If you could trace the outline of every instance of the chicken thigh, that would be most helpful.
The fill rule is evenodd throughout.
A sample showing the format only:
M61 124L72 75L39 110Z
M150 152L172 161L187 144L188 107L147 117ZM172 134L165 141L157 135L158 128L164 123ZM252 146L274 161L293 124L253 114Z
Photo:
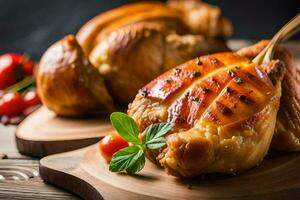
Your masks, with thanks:
M273 60L267 64L260 64L254 63L248 58L232 52L225 52L199 57L178 66L161 75L142 88L128 109L128 114L133 117L142 132L148 125L158 122L171 122L174 126L172 132L166 137L167 145L157 151L148 150L147 155L149 159L158 163L166 169L168 173L176 176L191 177L204 173L216 172L229 173L236 173L252 167L260 163L265 156L269 148L275 128L277 112L279 107L281 92L281 82L285 72L284 63L280 60ZM251 46L248 51L252 51Z

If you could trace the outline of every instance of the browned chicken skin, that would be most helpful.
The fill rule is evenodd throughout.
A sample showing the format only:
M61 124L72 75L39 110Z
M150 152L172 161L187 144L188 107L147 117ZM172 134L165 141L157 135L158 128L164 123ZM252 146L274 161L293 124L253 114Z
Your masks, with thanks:
M100 105L108 110L113 110L112 100L105 87L103 78L99 76L96 68L92 67L89 61L85 58L81 48L78 44L73 36L68 36L51 46L43 56L40 62L40 66L37 72L37 78L38 92L44 104L48 106L48 108L60 115L69 116L91 114L95 114L100 111L98 109Z
M205 35L211 37L225 36L226 38L232 34L232 29L231 22L227 18L223 17L220 8L207 4L203 2L199 3L199 1L191 0L169 0L167 3L169 7L178 10L183 14L183 18L184 22L188 25L192 33Z
M284 63L279 60L272 60L269 64L258 65L246 57L235 53L219 53L197 58L178 66L155 79L143 88L129 107L128 112L136 121L141 131L150 124L163 121L167 121L174 124L173 132L167 136L167 145L160 150L147 152L148 157L152 160L156 160L166 169L169 174L186 177L190 177L209 172L235 173L252 167L260 163L268 151L274 131L281 93L281 81L285 72ZM253 48L249 47L246 51L251 53Z
M292 55L287 51L281 47L276 52L275 56L281 59L285 63L286 69L286 73L282 82L282 96L280 100L280 107L277 118L275 131L271 147L274 149L282 151L300 151L300 83L300 74L295 65ZM251 59L253 58L267 45L268 41L263 41L255 45L249 50L249 48L241 49L238 53Z
M158 2L143 2L126 5L106 12L97 16L81 28L76 37L78 44L73 36L72 41L65 38L56 43L46 51L40 64L38 76L39 93L44 104L59 115L68 116L78 116L110 109L117 105L125 105L131 101L139 89L152 79L169 69L198 55L227 50L225 39L231 32L231 24L221 16L219 9L199 1L186 1L187 4L193 4L192 8L204 13L200 16L187 17L187 9L180 6L183 2L179 1L171 1L172 8ZM76 85L81 85L78 73L68 74L71 69L67 71L67 67L80 69L83 74L90 74L83 71L93 71L93 77L100 76L96 82L100 85L93 91L77 91ZM86 62L74 62L65 56L74 54L76 51L76 57ZM196 25L191 21L198 19L204 23ZM57 87L57 79L65 87ZM63 51L52 51L63 46ZM193 30L196 26L203 26L197 31ZM97 98L89 97L98 94ZM103 100L98 98L103 94ZM214 33L209 29L215 29ZM84 87L88 90L92 87ZM59 91L53 92L54 88ZM49 72L49 78L46 77Z
M278 114L276 125L276 129L274 137L272 143L272 147L279 150L288 151L300 151L300 83L300 76L299 72L295 66L292 59L287 54L287 60L290 62L287 66L287 73L283 80L282 87L283 93L282 91L282 96L280 104L281 104Z
M170 34L164 27L157 23L149 23L143 22L121 28L113 32L99 43L93 50L89 57L94 66L96 66L106 81L108 89L114 100L118 103L128 104L134 97L139 89L154 78L167 70L172 66L175 66L200 54L218 51L227 49L225 44L218 40L199 36Z

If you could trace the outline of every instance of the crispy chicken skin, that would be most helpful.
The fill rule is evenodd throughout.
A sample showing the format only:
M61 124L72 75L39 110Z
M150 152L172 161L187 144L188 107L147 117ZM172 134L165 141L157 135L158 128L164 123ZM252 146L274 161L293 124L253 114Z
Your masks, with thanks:
M158 151L147 152L148 158L153 161L157 160L166 170L170 174L177 176L192 177L200 174L213 172L234 173L250 168L260 163L268 151L274 131L281 93L281 82L285 72L284 63L279 60L272 60L269 64L258 65L246 57L233 52L225 52L200 57L187 62L172 69L158 77L142 88L127 111L136 121L141 131L150 124L163 121L167 121L174 124L173 130L167 137L167 145Z
M231 35L233 31L231 23L228 19L223 16L221 10L217 6L213 6L206 3L195 0L169 0L167 3L168 6L182 13L184 22L187 24L192 33L205 35L210 37L214 37L223 36L227 37Z
M300 84L299 86L300 78L300 74L294 62L292 55L287 51L281 47L277 49L275 57L279 58L285 63L286 69L286 73L282 82L282 96L280 100L280 107L277 116L276 126L274 135L271 146L274 149L282 151L300 151ZM268 41L263 41L250 48L241 49L238 53L251 59L255 57L268 43Z
M37 73L37 85L38 92L44 104L59 115L68 116L92 114L99 112L99 105L109 110L113 110L112 100L105 87L103 78L99 76L97 71L83 55L82 49L78 44L73 36L66 36L65 38L51 46L41 59Z
M77 35L78 41L83 47L93 65L98 68L100 73L104 78L110 93L117 104L122 104L126 105L133 100L138 90L151 80L167 70L200 54L226 50L227 48L224 41L224 37L230 36L222 29L231 29L231 24L227 21L226 27L220 26L210 28L211 24L216 24L223 19L219 10L218 17L206 16L213 11L214 13L216 8L207 4L206 5L195 9L206 13L205 17L211 19L208 23L197 24L206 30L211 29L220 30L214 34L210 34L208 31L192 31L192 26L189 20L184 20L183 17L189 11L186 9L179 9L178 6L167 6L163 4L155 2L148 2L146 3L139 3L123 6L103 14L101 19L107 16L103 22L99 24L100 18L95 23L94 19L82 28ZM193 2L194 5L202 5L202 2L194 0L179 4L184 4ZM99 31L92 36L84 32L96 29ZM109 20L109 24L104 22ZM172 5L177 4L173 1ZM197 35L188 35L190 34L199 34ZM100 31L99 27L102 27ZM222 39L215 38L219 37ZM89 27L94 26L94 28Z
M208 37L220 37L222 38L231 36L233 30L231 22L224 17L218 7L204 3L199 0L188 0L184 1L180 0L169 0L166 5L161 3L148 1L129 4L121 6L103 13L95 17L85 24L79 31L76 36L78 40L87 55L97 45L101 38L102 38L111 32L125 25L132 24L143 21L150 22L160 22L164 21L169 24L169 31L173 31L174 29L179 33L186 33L188 32L192 34L202 35ZM195 14L190 14L191 12Z
M184 62L198 55L227 50L225 39L228 35L227 29L231 29L231 24L227 22L223 25L212 26L224 21L219 10L213 6L207 5L194 8L206 14L197 19L211 19L205 23L201 23L202 29L198 31L192 30L195 25L183 18L189 10L156 2L140 2L119 7L101 14L84 25L72 40L77 45L69 45L70 41L64 38L56 43L43 54L43 61L40 65L40 71L38 85L43 104L60 115L67 116L75 116L107 110L115 105L126 105L133 100L138 90L154 78L172 67ZM67 79L68 67L89 71L91 66L95 68L92 77L98 76L101 81L99 88L106 89L103 94L98 90L94 91L86 91L87 95L77 91L75 87L68 87L65 93L65 87L58 87L53 80L60 80L60 85L80 85L80 76L76 73L69 75L73 80ZM67 56L75 53L77 57L83 59L88 65L81 62L70 62ZM90 98L91 94L105 97L97 106L94 97ZM60 51L53 53L53 49L69 46ZM212 35L208 29L220 30ZM204 4L195 0L193 5ZM215 12L219 13L213 16L209 12ZM55 61L55 68L50 69L53 65ZM92 90L88 86L86 90ZM59 91L53 92L54 88ZM82 74L91 74L86 72ZM46 77L49 72L49 78Z
M272 148L283 151L300 151L300 83L300 76L299 72L295 66L295 64L289 55L285 55L288 62L287 67L287 72L282 83L282 96L280 104L281 104L278 114L276 125L276 129L274 137L272 143Z
M151 80L172 67L192 58L197 54L209 53L227 49L225 44L217 39L205 38L201 36L186 35L182 36L169 33L169 29L165 30L166 26L162 24L142 22L120 28L112 33L100 42L95 47L89 56L91 63L98 68L100 73L105 79L109 91L116 103L127 104L132 101L138 90Z

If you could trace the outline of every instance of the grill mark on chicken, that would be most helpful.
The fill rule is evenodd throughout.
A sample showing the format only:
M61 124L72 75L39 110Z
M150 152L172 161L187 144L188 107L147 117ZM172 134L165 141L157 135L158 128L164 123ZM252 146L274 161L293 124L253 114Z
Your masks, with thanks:
M200 58L200 61L203 63L201 64L207 67L211 67L218 68L224 66L224 63L223 63L214 57L209 55L210 56L207 56Z
M147 97L149 93L148 92L145 88L143 88L139 90L139 94L141 94L141 96L146 97Z
M217 95L228 81L230 80L230 76L224 71L203 81L195 85L191 90L186 92L183 96L169 107L169 118L168 116L169 121L174 123L182 128L189 128L193 125L195 121L205 110L205 109ZM192 99L194 101L187 101ZM187 121L183 121L184 118ZM180 123L176 122L180 121Z
M236 66L237 62L242 65L248 64L249 60L236 54L231 53L220 53L199 57L181 65L172 70L165 73L158 78L154 80L143 88L149 93L148 97L155 99L159 101L170 102L175 101L174 99L179 98L178 93L183 93L190 88L196 83L206 78L211 74L209 73L216 74L220 71L217 70L227 65L228 69L234 68L234 64ZM196 77L190 75L198 71L202 76ZM172 80L173 84L166 84L165 78L166 79ZM231 59L231 62L224 63L220 60L225 60L227 59ZM199 61L196 60L200 60L202 65L198 65Z
M246 118L243 114L236 113L232 110L237 110L237 107L245 109L251 113L255 111L262 108L264 104L261 103L266 101L272 94L269 90L273 88L266 74L258 69L254 63L247 66L242 65L238 67L234 66L222 67L216 71L218 73L210 73L198 80L189 87L193 89L188 90L177 100L169 106L168 113L168 121L185 130L192 127L201 116L204 112L205 113L202 117L203 120L208 120L218 124L225 124L232 120L240 120ZM231 102L230 107L217 100L219 98L226 102ZM214 59L212 62L204 59L204 63L211 63L215 64L219 62ZM250 97L254 95L259 96L257 103ZM207 89L212 92L209 94L206 93ZM231 76L233 72L235 76ZM221 92L225 87L225 91ZM229 93L224 95L225 92ZM232 73L228 73L229 70Z
M146 97L159 101L167 107L168 111L168 121L175 124L179 128L184 130L190 128L196 123L197 119L209 120L218 124L225 124L231 120L243 119L245 116L234 111L240 108L253 111L262 108L260 104L266 100L271 94L269 90L272 85L267 76L267 74L258 69L254 63L249 65L249 60L237 55L224 53L223 57L232 59L232 63L223 58L221 54L216 54L200 57L181 65L170 71L164 74L140 90L140 95ZM251 99L256 96L259 97L257 102ZM198 77L193 76L194 72L199 72ZM196 60L201 60L202 65L198 65L199 61ZM223 60L229 65L224 66ZM228 102L232 102L229 106ZM223 105L221 109L220 105ZM226 92L229 94L224 94Z
M200 67L210 68L204 64L210 62L215 69L206 73L201 72L201 76L190 82L186 87L173 91L172 95L166 97L168 101L162 99L158 101L148 97L151 102L155 102L164 107L164 113L168 115L167 119L160 118L160 121L168 121L175 124L173 131L167 138L167 145L157 158L162 166L172 175L189 177L208 172L220 172L231 173L249 168L260 162L265 155L269 146L274 130L281 89L279 84L284 74L284 70L278 69L278 65L271 69L271 65L259 66L246 60L241 55L240 57L233 53L227 54L213 54L208 57L217 59L207 60L200 56L202 64ZM271 75L274 69L275 86L271 80ZM224 66L218 66L218 61L222 62ZM164 79L170 78L167 74ZM147 90L151 92L151 86ZM141 98L138 94L136 99ZM181 68L183 74L185 69ZM169 109L167 113L165 109ZM196 66L196 59L194 63Z
M216 104L217 110L224 115L229 115L233 114L232 110L228 107L222 103L217 101Z
M210 55L208 60L207 57L203 58L202 57L203 63L210 64L212 63L220 68L211 73L209 73L205 76L197 80L197 82L192 84L189 88L192 88L185 93L169 107L168 114L169 112L168 121L184 129L191 128L205 111L215 99L219 93L223 90L228 82L234 78L234 82L239 85L242 82L237 82L236 79L244 80L240 76L244 77L243 73L244 70L247 71L247 67L246 69L244 64L249 62L242 63L239 67L235 65L219 67L221 66L220 61L218 61L211 56ZM186 101L192 98L197 99L197 103ZM222 122L215 116L210 118L217 122ZM252 101L248 98L242 98L243 101L248 103ZM233 104L233 108L237 108L237 103ZM212 115L212 112L208 112L207 116L208 115ZM212 91L209 95L205 93ZM264 84L259 80L259 84ZM244 66L242 71L241 66ZM235 99L239 98L237 95ZM229 70L232 73L228 73ZM201 83L198 86L197 83ZM212 59L214 61L209 61ZM234 73L234 76L231 74Z
M159 78L161 79L156 79L144 87L144 90L148 91L149 95L149 97L163 101L165 101L172 96L172 94L179 92L177 91L183 90L193 82L201 78L202 78L201 74L206 74L211 71L212 71L217 68L222 67L221 65L209 67L207 67L204 65L199 65L201 66L195 65L195 60L192 60L164 74ZM171 80L167 83L166 80Z
M249 104L253 101L252 100L248 98L248 97L244 95L240 95L239 98L241 101L247 104Z
M213 122L220 125L224 125L231 122L236 121L240 121L245 119L253 113L257 112L262 109L274 93L273 92L273 86L268 78L266 74L258 70L255 65L248 65L250 66L243 67L237 70L236 77L231 79L229 83L227 84L225 89L220 93L210 105L202 116L201 120ZM244 79L240 77L246 77L246 73L250 73L257 78L255 78L256 82L251 79ZM242 83L235 81L238 77L244 81ZM224 112L225 106L226 108L226 112ZM243 110L243 112L239 112L237 111ZM255 72L256 76L252 73Z

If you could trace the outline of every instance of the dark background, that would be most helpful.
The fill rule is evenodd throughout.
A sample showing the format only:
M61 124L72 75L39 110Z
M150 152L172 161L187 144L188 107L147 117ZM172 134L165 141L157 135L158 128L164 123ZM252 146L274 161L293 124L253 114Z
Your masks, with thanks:
M57 40L67 34L74 33L88 20L102 11L130 2L134 2L136 0L53 0L49 1L43 0L0 0L0 54L8 52L25 52L37 60L47 47ZM220 6L225 16L229 17L233 22L235 30L233 38L240 38L256 40L264 38L270 38L279 28L300 11L300 0L272 0L274 1L254 0L250 1L244 0L204 0L206 2ZM292 39L300 39L299 34Z

